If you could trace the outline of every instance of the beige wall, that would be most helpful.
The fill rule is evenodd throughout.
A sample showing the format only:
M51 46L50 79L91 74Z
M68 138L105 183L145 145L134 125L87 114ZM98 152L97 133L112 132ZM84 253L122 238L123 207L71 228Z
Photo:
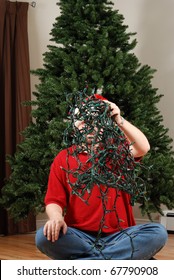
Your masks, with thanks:
M115 5L114 8L118 9L120 13L124 15L126 25L128 25L128 31L133 32L137 32L136 36L138 43L135 49L135 53L142 64L147 64L158 71L154 74L153 86L158 88L159 94L165 94L158 105L164 118L164 125L169 128L169 134L174 140L174 128L173 124L174 116L173 112L174 96L174 38L173 34L174 26L174 19L173 15L174 7L174 1L172 0L125 0L114 0ZM42 67L43 59L42 55L47 49L47 45L52 43L49 42L50 36L49 34L56 17L59 16L59 8L56 4L59 0L36 0L36 8L29 7L28 23L30 54L30 63L31 69ZM141 222L142 218L138 206L134 206L135 217ZM34 89L34 85L38 82L35 77L31 76L32 92ZM38 219L41 224L45 216L39 214ZM155 220L159 218L155 213L154 218ZM20 0L24 2L26 0Z

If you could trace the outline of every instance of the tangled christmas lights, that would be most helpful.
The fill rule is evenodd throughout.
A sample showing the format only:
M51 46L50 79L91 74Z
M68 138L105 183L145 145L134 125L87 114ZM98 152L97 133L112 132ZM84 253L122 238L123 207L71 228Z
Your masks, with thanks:
M69 168L66 170L67 180L72 189L72 194L77 195L87 204L92 193L94 186L98 187L100 191L100 197L103 207L103 216L101 220L96 242L100 239L100 235L103 227L106 227L105 222L105 216L109 213L113 211L118 222L118 229L123 230L119 224L120 224L116 206L116 202L119 196L119 191L124 191L130 195L130 203L133 205L138 198L145 195L145 189L144 182L138 176L140 162L137 162L132 155L131 150L131 143L128 142L124 134L114 120L110 117L110 109L109 104L100 99L96 98L96 95L92 94L90 97L85 91L77 93L75 97L75 105L70 108L69 117L69 123L64 135L64 140L67 146L68 147L72 145L76 147L72 151L68 150L67 161L67 166L69 166L69 157L72 156L78 161L78 167L74 169ZM115 189L115 197L112 209L107 209L106 205L109 187ZM88 159L85 163L80 161L78 155L84 152L88 154ZM75 181L71 181L70 176L74 177ZM132 255L133 253L133 244L131 241L132 247ZM102 248L100 248L101 253L102 255Z

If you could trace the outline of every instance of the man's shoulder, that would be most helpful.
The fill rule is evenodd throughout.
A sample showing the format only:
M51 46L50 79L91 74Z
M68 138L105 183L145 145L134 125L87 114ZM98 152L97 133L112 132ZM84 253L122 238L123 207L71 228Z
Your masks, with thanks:
M55 158L55 159L64 158L69 154L72 153L72 152L74 148L72 145L71 147L70 147L63 149L60 151L59 152Z

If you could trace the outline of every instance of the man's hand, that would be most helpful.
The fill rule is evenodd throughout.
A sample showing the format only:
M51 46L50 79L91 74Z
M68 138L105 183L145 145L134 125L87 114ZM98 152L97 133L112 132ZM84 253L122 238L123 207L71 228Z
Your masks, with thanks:
M63 218L62 216L62 218L55 220L51 220L47 221L44 227L44 234L47 238L49 241L56 242L54 241L58 240L61 229L64 235L65 233L66 235L67 230L67 226Z
M110 113L111 117L114 117L114 119L119 126L122 122L122 118L120 114L120 110L118 106L114 103L109 101L103 100L104 102L108 103L110 109Z
M46 212L48 216L49 220L46 223L43 231L48 240L54 242L57 240L58 240L60 232L61 231L64 233L62 234L66 234L67 230L67 226L64 220L64 218L62 212L62 208L58 205L54 203L53 203L46 205Z

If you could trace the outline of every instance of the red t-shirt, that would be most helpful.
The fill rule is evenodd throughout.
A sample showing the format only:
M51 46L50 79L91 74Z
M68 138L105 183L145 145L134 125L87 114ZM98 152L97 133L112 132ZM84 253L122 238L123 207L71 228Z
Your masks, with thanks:
M65 222L71 227L86 231L98 232L100 228L100 223L104 213L103 208L99 186L94 185L93 189L87 204L80 198L76 194L72 194L72 189L68 182L69 179L73 184L76 180L71 173L69 176L65 170L72 170L78 167L78 163L76 158L69 154L67 149L60 152L53 161L50 172L47 192L45 198L45 204L55 203L62 207L63 211L66 208ZM110 234L121 230L122 229L135 225L135 221L133 215L132 207L130 204L130 195L123 191L119 191L118 189L114 188L109 188L108 191L107 199L105 203L106 210L113 210L114 206L116 211L108 211L105 215L104 227L102 228L102 232ZM78 155L78 159L80 162L85 164L88 158L87 152L86 154L85 152ZM70 153L71 153L73 148L71 146ZM88 195L86 192L86 198Z

